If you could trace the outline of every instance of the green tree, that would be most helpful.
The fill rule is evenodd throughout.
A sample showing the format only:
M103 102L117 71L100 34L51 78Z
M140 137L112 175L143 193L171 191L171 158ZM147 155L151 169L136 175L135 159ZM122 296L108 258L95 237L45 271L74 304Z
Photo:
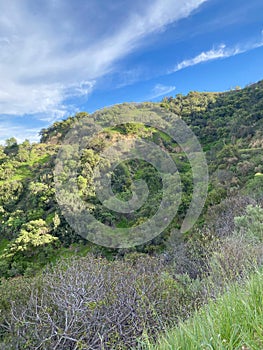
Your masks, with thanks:
M10 147L8 148L12 147L17 146L17 141L15 137L10 137L12 138L7 139L5 142L6 147Z
M10 242L9 246L5 250L1 257L2 263L0 266L0 271L3 275L5 271L12 276L22 274L29 268L33 269L45 264L49 260L52 255L54 248L58 246L59 242L58 238L49 234L50 230L45 221L41 219L31 221L23 225L17 238ZM33 266L35 262L37 266Z

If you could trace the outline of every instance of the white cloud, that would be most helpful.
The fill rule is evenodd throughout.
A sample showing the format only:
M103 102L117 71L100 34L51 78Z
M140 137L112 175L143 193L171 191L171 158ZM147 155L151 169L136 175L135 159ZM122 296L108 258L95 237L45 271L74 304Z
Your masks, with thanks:
M190 66L196 65L200 63L220 58L223 58L238 54L240 51L237 49L232 50L226 49L226 45L222 44L218 48L209 50L210 51L203 52L199 54L195 57L191 59L185 60L176 65L175 71L177 71Z
M162 96L167 95L175 90L177 88L174 86L167 86L160 84L156 84L152 90L152 94L149 99L154 99Z
M25 139L29 139L32 142L38 142L39 140L39 128L29 128L25 125L17 125L11 121L10 120L5 122L1 121L0 122L0 144L4 145L6 140L11 137L15 137L19 143L23 142Z
M76 2L68 0L25 1L17 0L8 1L0 0L1 11L0 16L0 78L0 114L8 115L36 114L43 119L49 120L63 116L69 107L67 103L67 99L80 97L87 98L94 88L97 80L104 75L115 70L117 61L141 45L145 44L144 38L151 33L164 30L166 26L180 19L188 16L203 3L209 0L146 0L143 4L138 0L131 2L116 1L112 3L103 2L102 6L95 0L86 1L82 0Z
M205 62L214 60L219 59L226 58L240 54L254 49L263 46L263 40L261 41L247 44L243 45L239 45L235 47L228 47L224 44L222 44L216 48L214 48L208 51L204 51L199 54L193 58L184 60L177 64L169 73L172 73L183 69L192 66Z

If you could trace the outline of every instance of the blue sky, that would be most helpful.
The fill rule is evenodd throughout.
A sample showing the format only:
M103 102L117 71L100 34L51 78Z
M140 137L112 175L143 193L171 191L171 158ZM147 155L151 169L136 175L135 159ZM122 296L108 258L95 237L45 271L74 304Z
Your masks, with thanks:
M29 138L32 142L38 140L38 133L40 129L79 111L93 112L97 109L117 103L132 101L159 101L165 96L174 96L178 93L187 93L192 90L207 91L222 91L255 82L263 78L263 0L257 0L111 0L14 0L10 1L0 0L0 142L14 135L19 141Z

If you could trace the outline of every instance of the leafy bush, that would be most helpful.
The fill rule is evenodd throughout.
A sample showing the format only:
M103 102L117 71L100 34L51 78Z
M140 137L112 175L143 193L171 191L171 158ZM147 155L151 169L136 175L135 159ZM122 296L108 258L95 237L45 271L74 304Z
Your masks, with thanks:
M263 208L259 206L254 206L251 205L247 206L245 215L240 216L235 218L235 222L236 228L239 234L244 236L251 240L255 241L256 243L261 242L262 244L263 240Z
M40 219L38 220L31 221L23 225L17 238L10 242L1 255L0 271L0 275L8 277L12 276L16 276L27 272L36 270L36 268L44 265L50 258L54 252L54 248L59 246L58 238L49 234L50 229L44 220Z

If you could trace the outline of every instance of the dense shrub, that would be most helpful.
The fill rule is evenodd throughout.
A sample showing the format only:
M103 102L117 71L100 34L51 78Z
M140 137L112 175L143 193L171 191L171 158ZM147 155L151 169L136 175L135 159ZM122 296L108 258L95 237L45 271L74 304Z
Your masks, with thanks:
M185 242L171 244L169 249L160 257L152 257L134 252L112 261L90 255L84 258L65 259L44 271L40 276L30 279L22 277L3 282L0 286L0 343L1 349L38 349L42 350L61 349L127 349L138 348L144 339L156 340L158 334L182 320L188 319L194 312L212 299L218 298L234 282L242 282L262 264L263 243L261 239L262 215L262 208L248 206L243 215L233 220L236 224L235 230L221 237L213 236L212 231L198 231ZM252 222L256 232L249 232Z
M173 279L160 259L147 257L131 260L109 262L103 259L96 259L90 256L88 258L65 260L45 272L42 277L31 284L31 291L26 301L21 304L18 296L6 304L5 311L5 321L2 320L2 330L3 344L7 343L10 349L101 349L130 349L137 345L138 339L143 336L145 330L154 339L157 333L169 325L174 324L178 317L187 317L193 309L195 300L193 293L201 295L202 291L198 283L191 288L192 283L188 276L183 276L177 280Z

